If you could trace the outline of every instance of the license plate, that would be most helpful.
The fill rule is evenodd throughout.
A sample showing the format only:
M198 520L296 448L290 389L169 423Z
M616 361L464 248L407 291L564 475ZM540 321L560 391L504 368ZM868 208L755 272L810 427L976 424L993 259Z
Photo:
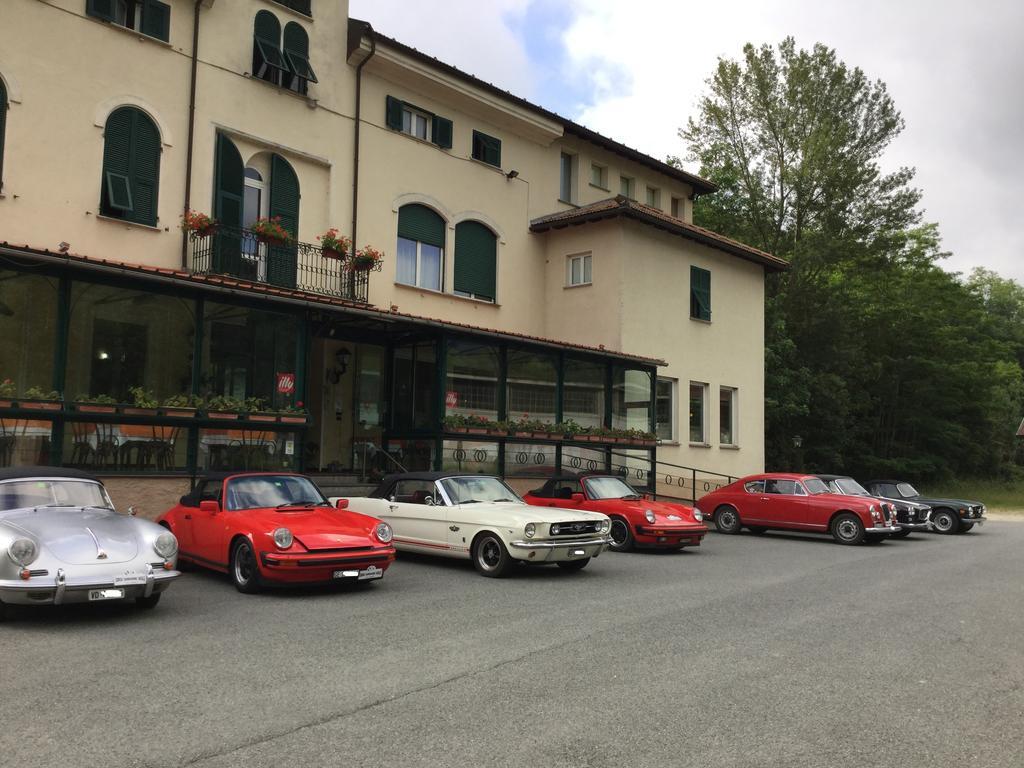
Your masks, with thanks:
M146 577L144 574L130 573L114 577L114 585L120 586L141 585L146 583Z
M122 599L124 596L124 589L96 589L94 590L90 590L88 596L89 601L94 601L118 599Z
M357 570L339 570L333 572L333 578L337 579L344 578L357 578L361 572Z
M375 566L369 566L369 567L359 572L358 580L366 580L383 578L383 570Z

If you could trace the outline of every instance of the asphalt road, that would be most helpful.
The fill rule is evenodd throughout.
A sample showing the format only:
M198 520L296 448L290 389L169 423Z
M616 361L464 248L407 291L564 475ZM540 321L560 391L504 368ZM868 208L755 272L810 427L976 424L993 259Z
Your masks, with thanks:
M918 535L876 546L840 547L823 538L770 534L765 537L710 535L699 551L676 554L606 554L578 575L537 567L502 581L477 577L468 563L406 557L366 591L295 591L258 596L241 596L220 576L188 573L149 614L112 606L22 609L0 632L0 764L17 768L99 766L523 766L967 766L1024 766L1024 522L995 521L964 536Z

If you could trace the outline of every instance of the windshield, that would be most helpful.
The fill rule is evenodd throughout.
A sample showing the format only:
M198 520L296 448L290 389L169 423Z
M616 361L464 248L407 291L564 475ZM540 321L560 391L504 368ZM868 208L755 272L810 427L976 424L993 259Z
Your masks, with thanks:
M443 479L441 483L450 500L456 505L483 502L522 502L521 498L510 488L497 478L486 476L468 476Z
M635 490L621 479L613 477L595 477L584 480L589 498L594 500L613 499L640 499L641 497Z
M805 478L803 483L808 493L812 495L823 494L831 493L828 487L824 482L817 478Z
M908 483L900 483L896 486L901 497L907 498L920 496L919 492L914 487Z
M0 484L0 511L20 508L46 506L95 507L113 509L113 506L102 485L96 482L64 479L42 479L36 480L16 481Z
M855 480L851 478L840 478L833 481L838 493L847 495L870 496L869 492L864 488Z
M226 495L226 510L237 510L297 506L330 505L314 483L305 477L289 475L275 476L274 475L242 477L232 480L228 483Z

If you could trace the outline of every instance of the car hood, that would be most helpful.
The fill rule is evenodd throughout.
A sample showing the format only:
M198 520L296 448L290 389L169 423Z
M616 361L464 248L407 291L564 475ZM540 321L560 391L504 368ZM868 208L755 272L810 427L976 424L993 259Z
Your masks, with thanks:
M0 527L6 527L16 535L28 535L40 545L41 555L48 554L66 564L120 563L134 559L139 554L139 541L137 521L119 514L114 511L95 508L57 507L53 508L33 508L5 512L0 521Z
M970 507L984 507L983 503L979 501L972 501L961 499L935 498L919 496L905 499L905 501L933 506Z
M880 501L878 497L844 494L815 494L808 498L828 498L829 500L836 499L840 500L844 503L851 503L858 504L865 510Z
M355 512L343 511L325 507L316 508L272 509L251 510L246 513L252 523L269 534L277 528L287 528L302 545L310 550L337 549L366 546L377 543L371 534L378 520Z
M625 514L633 514L643 517L647 510L654 512L657 522L666 523L697 523L693 516L693 509L686 505L654 500L634 499L606 499L587 502L592 508L605 513L617 512ZM680 519L674 521L670 516Z
M607 519L606 515L600 513L551 507L540 507L517 502L481 502L470 504L465 504L452 508L455 515L463 521L478 521L485 517L488 522L512 525L524 525L528 522L543 523L561 523L577 521L599 521Z

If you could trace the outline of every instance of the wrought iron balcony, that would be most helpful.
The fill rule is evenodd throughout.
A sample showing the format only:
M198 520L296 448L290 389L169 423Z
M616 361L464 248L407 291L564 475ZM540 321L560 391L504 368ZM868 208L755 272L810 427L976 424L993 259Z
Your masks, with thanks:
M215 231L207 233L194 232L190 234L191 248L191 269L197 274L220 274L251 281L364 303L368 303L368 288L369 274L368 270L352 269L349 258L339 258L328 254L319 246L301 242L278 244L262 241L252 230L220 226Z

